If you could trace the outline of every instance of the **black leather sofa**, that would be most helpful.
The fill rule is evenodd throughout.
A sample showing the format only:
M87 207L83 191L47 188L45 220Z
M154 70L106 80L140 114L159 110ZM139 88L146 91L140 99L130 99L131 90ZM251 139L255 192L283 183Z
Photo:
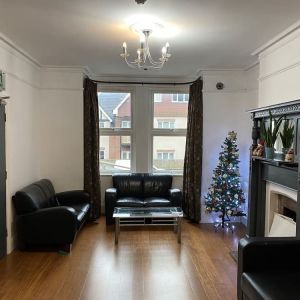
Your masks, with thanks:
M69 251L77 233L89 216L90 208L90 198L88 193L80 190L56 193L50 180L46 179L35 182L20 190L13 196L13 201L17 217L16 222L19 246L21 249L25 248L55 246L59 247L65 251Z
M114 224L113 213L115 207L166 207L168 206L181 207L182 203L182 192L178 189L172 187L172 175L166 174L135 173L137 174L115 174L112 176L113 184L113 188L106 189L105 196L105 201L106 223L108 225Z
M293 300L300 299L300 240L295 238L244 238L239 241L238 258L238 272L237 283L238 299L242 300L248 299L252 300L265 299L279 300L284 299Z

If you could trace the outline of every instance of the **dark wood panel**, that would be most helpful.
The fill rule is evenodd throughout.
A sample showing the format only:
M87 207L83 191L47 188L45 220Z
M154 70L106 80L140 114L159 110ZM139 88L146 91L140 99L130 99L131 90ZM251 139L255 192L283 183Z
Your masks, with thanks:
M281 167L273 166L275 165L264 164L263 180L268 181L282 185L295 190L298 190L298 171L297 169L293 169Z

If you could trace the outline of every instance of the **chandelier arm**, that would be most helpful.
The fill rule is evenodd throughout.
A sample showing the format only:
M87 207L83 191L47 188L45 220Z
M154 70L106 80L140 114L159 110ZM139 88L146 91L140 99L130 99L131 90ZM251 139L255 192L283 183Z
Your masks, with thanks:
M125 61L129 67L134 68L138 67L137 66L137 63L133 61L133 62L128 61L126 56L124 57Z
M161 66L165 63L162 61L159 62L154 60L151 55L150 50L148 47L147 55L149 62L153 65L157 66Z
M143 64L141 65L139 62L135 61L128 61L126 56L125 58L124 56L124 59L127 64L130 68L137 68L142 69L140 68L155 69L159 69L162 67L160 66L151 65Z
M154 61L150 53L149 52L149 56L148 57L151 64L155 66L161 66L161 68L164 64L165 60L163 58L160 62L158 61Z
M161 62L157 61L155 61L152 57L150 52L149 41L149 35L150 37L149 33L145 34L144 33L145 39L145 52L144 50L145 55L145 59L144 63L146 63L147 57L149 61L151 65L152 65L156 68L161 68L163 64Z

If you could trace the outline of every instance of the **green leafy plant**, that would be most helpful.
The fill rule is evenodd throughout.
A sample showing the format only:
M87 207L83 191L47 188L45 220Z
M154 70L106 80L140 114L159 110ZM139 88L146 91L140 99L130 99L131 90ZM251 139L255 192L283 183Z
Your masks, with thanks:
M262 136L265 142L266 147L273 148L277 138L282 120L284 116L282 116L276 119L277 118L274 118L271 112L271 110L269 110L269 124L267 127L263 119L262 124Z
M280 131L280 137L282 142L283 148L290 148L292 145L294 137L294 125L292 124L290 124L290 120L284 120L284 123L283 128L281 133Z

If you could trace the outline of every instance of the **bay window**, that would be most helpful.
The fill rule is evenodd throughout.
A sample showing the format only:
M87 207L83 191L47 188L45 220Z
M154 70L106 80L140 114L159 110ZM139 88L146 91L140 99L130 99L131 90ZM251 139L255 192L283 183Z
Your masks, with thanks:
M99 104L100 150L99 154L100 160L100 171L101 175L109 174L117 172L162 172L182 175L184 160L187 122L188 100L189 96L185 89L158 87L154 89L146 86L121 87L107 86L105 87L99 86L98 98Z

